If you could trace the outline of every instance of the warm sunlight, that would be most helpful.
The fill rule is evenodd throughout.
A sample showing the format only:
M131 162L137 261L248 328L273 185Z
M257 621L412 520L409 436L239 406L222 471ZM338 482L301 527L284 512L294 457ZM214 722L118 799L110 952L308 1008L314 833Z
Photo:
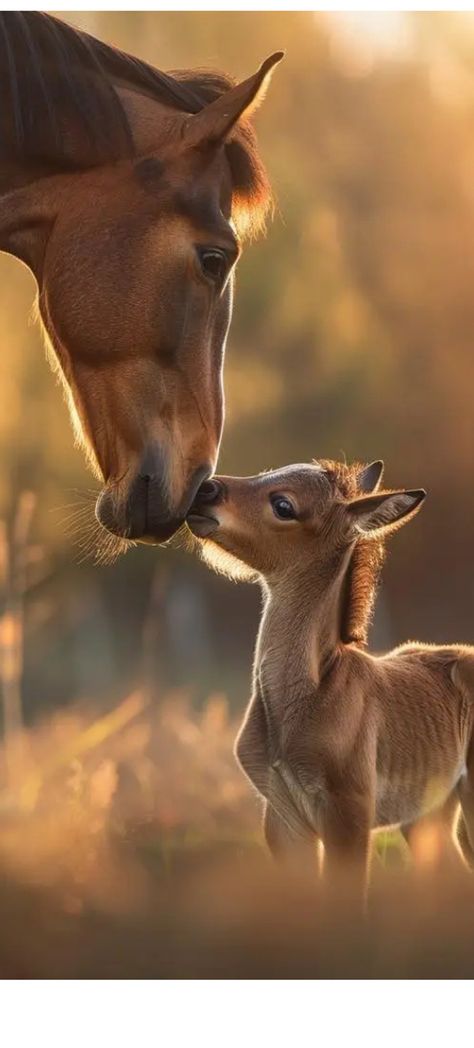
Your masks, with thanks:
M474 13L101 10L56 14L0 12L0 926L0 970L26 977L255 978L439 976L443 964L454 978L474 972L474 714L474 457ZM232 220L237 208L250 217L255 237L238 246ZM349 901L343 881L346 866L357 891ZM356 924L368 900L370 923Z
M353 59L366 67L371 65L373 61L385 58L399 57L408 51L412 42L409 16L403 12L335 12L328 15L328 19L333 26L344 49L353 53Z

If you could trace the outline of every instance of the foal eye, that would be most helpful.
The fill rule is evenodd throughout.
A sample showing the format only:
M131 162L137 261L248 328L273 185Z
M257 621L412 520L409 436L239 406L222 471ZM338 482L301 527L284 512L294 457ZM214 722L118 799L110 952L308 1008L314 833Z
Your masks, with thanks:
M215 285L219 286L223 285L228 273L228 261L226 255L222 250L215 248L198 248L197 251L200 265L202 272L206 279L212 281Z
M277 495L271 497L271 503L274 514L278 519L285 520L295 520L297 517L295 510L290 500L286 497Z

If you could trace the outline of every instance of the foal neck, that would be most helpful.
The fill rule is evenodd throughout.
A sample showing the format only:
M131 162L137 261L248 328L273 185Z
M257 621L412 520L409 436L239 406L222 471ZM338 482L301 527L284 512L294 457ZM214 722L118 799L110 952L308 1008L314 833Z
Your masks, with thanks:
M352 550L344 550L324 572L319 564L314 570L293 570L276 579L266 580L264 584L265 603L256 647L255 670L257 682L271 702L286 703L306 693L314 694L342 645L341 628L345 595L345 581Z

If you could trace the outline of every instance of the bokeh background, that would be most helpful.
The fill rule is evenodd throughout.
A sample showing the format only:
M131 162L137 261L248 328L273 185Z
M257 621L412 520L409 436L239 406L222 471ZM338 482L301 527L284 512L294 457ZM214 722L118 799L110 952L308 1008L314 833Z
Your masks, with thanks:
M418 520L393 540L376 614L372 641L378 649L412 638L474 641L474 410L474 16L466 14L388 14L79 12L59 16L167 70L191 65L221 68L243 78L270 52L283 46L288 54L256 119L261 148L271 175L278 206L265 238L247 247L238 271L235 311L226 362L227 419L220 464L221 471L244 473L316 456L386 459L388 483L427 487L430 496ZM8 256L0 256L0 500L2 563L17 555L17 585L24 593L24 641L21 694L26 721L82 698L101 706L120 701L136 686L147 686L156 701L178 687L198 709L210 693L223 693L237 714L246 703L252 647L259 611L259 590L216 579L188 554L139 548L111 567L98 567L84 556L75 515L95 487L73 442L65 404L46 363L38 327L30 318L35 289L28 272ZM11 649L12 618L6 623L6 639Z
M110 567L96 566L87 548L87 512L93 514L94 484L73 441L66 406L46 362L39 330L31 315L35 284L25 268L3 254L0 261L0 686L5 745L0 746L0 974L32 977L105 976L417 976L472 975L472 878L457 872L444 879L439 841L427 832L420 842L421 871L407 872L408 857L400 835L379 836L371 890L371 923L360 928L339 904L332 913L311 886L277 884L261 846L259 803L232 758L232 744L249 692L250 665L260 603L258 590L214 577L193 556L170 549L137 548ZM227 418L220 469L243 474L315 456L386 460L388 484L427 487L430 496L420 516L392 540L372 632L373 647L380 650L408 638L474 641L474 413L474 15L465 14L388 14L80 12L60 16L164 69L208 65L244 78L276 48L288 53L255 120L278 204L266 238L247 247L239 267L235 311L226 360Z

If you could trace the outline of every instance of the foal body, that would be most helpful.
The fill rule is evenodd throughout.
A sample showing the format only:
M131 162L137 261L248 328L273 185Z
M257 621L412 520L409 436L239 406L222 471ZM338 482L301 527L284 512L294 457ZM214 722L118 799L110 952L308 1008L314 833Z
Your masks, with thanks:
M418 821L434 814L445 824L452 823L463 791L468 802L468 772L474 785L474 750L472 743L474 700L474 648L405 645L385 656L374 657L355 645L337 642L337 603L330 591L300 602L299 615L288 615L292 605L282 600L278 588L268 593L255 658L253 696L236 746L242 768L266 800L265 828L268 844L274 852L297 856L300 846L319 838L324 844L327 861L345 859L366 864L371 830L400 825L407 837ZM302 594L295 586L294 599L300 601ZM316 616L309 605L316 601ZM302 623L305 608L307 628Z
M216 546L239 560L238 574L245 563L261 579L265 600L254 660L253 694L237 743L237 755L243 770L265 800L264 826L267 841L273 853L313 864L315 840L324 845L324 869L333 873L351 863L365 882L371 831L399 825L409 841L418 826L435 819L455 855L451 830L461 802L467 836L466 848L474 845L474 647L406 644L379 658L363 649L385 534L416 512L425 492L376 492L381 474L381 463L364 468L328 463L280 470L249 479L217 478L214 501L209 501L210 485L204 485L204 502L194 503L201 518L191 517L190 526L203 540L204 557L219 568ZM289 515L276 521L278 505Z

